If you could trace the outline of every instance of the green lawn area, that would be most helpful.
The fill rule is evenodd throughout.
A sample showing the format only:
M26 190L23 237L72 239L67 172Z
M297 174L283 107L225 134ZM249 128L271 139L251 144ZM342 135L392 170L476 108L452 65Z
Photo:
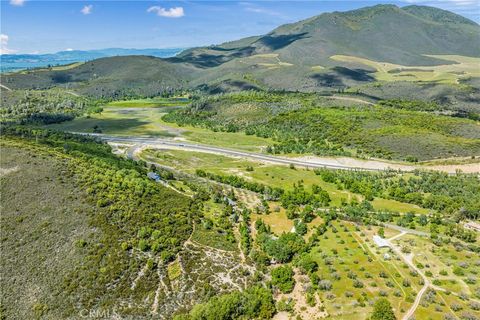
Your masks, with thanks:
M394 200L380 198L376 198L372 201L372 205L378 210L382 210L400 212L412 212L418 214L427 214L432 211L413 204L405 203Z
M122 102L120 101L114 102L115 106L105 106L103 113L79 117L71 121L45 126L48 128L64 131L93 133L95 127L105 134L114 135L141 136L166 137L178 137L192 142L248 151L260 152L262 148L273 143L272 139L269 139L246 135L242 133L214 132L210 130L196 127L187 126L181 127L174 123L168 123L162 120L165 113L177 107L163 106L149 106L148 103L141 105L140 100ZM126 108L123 103L127 104L131 103L134 105Z
M155 107L176 106L185 105L190 102L188 98L184 98L180 97L176 98L166 98L156 97L158 98L143 99L125 100L115 101L108 103L108 106L115 107L140 107L138 108Z

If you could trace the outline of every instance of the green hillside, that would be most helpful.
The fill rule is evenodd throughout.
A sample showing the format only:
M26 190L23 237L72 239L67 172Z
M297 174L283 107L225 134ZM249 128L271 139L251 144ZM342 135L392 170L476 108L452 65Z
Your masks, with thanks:
M351 11L327 13L298 22L281 26L266 35L248 38L212 47L191 49L170 60L181 61L202 67L214 67L234 59L257 54L278 53L281 59L299 65L335 65L329 58L333 55L338 54L357 56L374 60L407 65L429 65L444 64L444 62L423 55L428 54L455 54L469 56L479 56L480 48L479 27L476 23L455 14L436 8L420 6L410 6L402 8L392 5L378 5Z
M436 103L408 102L397 100L380 102L380 105L329 106L320 96L313 94L288 94L253 92L243 92L211 96L194 101L189 108L182 109L168 114L162 119L184 125L193 125L210 129L214 131L239 132L260 137L273 139L274 143L267 148L267 152L275 154L290 153L311 153L319 155L350 156L367 156L411 161L463 156L480 155L480 131L476 121L435 114L441 108Z
M141 56L116 57L100 59L63 70L44 69L6 75L1 82L12 89L44 89L56 86L68 87L78 93L96 97L116 98L153 96L183 89L201 88L212 92L235 91L249 89L272 89L311 91L345 89L379 81L403 81L456 84L480 76L472 65L459 63L465 59L480 58L480 26L474 22L450 12L435 8L422 6L409 6L401 8L393 5L379 5L345 12L325 13L299 22L283 25L265 35L250 37L213 46L189 49L172 58L164 59ZM378 75L379 69L385 62L395 66L389 79ZM458 65L452 69L444 66ZM340 55L344 59L334 59ZM458 58L450 58L453 54Z
M158 275L152 268L165 268L165 264L173 260L192 231L192 219L196 212L192 200L147 178L145 166L116 157L107 145L96 142L89 138L51 132L7 127L2 130L1 146L2 150L0 187L2 196L2 231L0 271L2 275L1 316L7 319L30 319L41 318L56 319L76 317L81 310L102 310L135 316L148 314L158 285ZM162 296L158 298L158 305L163 308L168 302ZM134 280L145 265L144 276Z
M62 87L83 95L99 98L115 98L134 96L153 96L165 94L187 87L191 75L191 68L181 64L172 64L159 58L144 56L118 56L120 57L102 58L88 62L67 70L43 69L36 71L26 71L2 77L2 83L11 89L48 89L54 87Z

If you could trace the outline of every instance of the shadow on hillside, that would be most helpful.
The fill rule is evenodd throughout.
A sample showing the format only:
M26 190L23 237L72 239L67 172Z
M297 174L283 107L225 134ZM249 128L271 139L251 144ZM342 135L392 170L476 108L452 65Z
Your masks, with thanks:
M341 77L336 74L328 73L318 73L311 76L310 77L315 80L316 80L318 86L325 87L343 87L347 86L343 83Z
M337 66L332 68L333 71L339 74L344 77L348 78L351 80L357 81L366 82L374 81L376 79L368 74L373 72L367 70L361 69L350 69L345 67Z
M272 50L277 50L285 47L296 41L301 39L306 38L306 32L302 33L286 35L280 35L272 36L268 35L261 38L256 43L260 43L265 46Z
M251 55L254 52L255 48L251 47L243 47L245 48L238 49L234 52L229 54L223 54L226 50L211 49L219 52L219 54L195 53L195 50L188 53L183 56L170 58L167 60L173 63L189 63L197 67L204 68L209 68L218 66L235 58L243 57Z
M201 90L210 94L216 94L230 92L235 91L256 90L260 90L258 87L247 82L235 80L226 80L218 84L209 86L210 85L202 85L197 88Z
M337 66L332 68L327 72L317 73L309 77L317 81L317 86L328 87L345 87L350 86L354 82L371 82L375 80L375 78L369 75L370 71L362 69L351 69L344 67Z
M232 48L232 49L217 47L213 47L194 49L180 56L166 59L167 60L173 63L188 63L201 68L209 68L218 66L235 58L239 58L249 56L255 53L256 47L248 46L241 48ZM255 43L265 46L270 50L277 50L283 48L296 41L305 38L306 33L298 33L300 34L264 36ZM204 50L209 50L215 53L205 53Z
M61 123L59 126L63 130L81 132L87 132L91 133L93 132L111 134L119 134L128 133L134 131L142 131L141 127L150 123L150 122L137 119L106 119L84 118L80 118L73 121Z

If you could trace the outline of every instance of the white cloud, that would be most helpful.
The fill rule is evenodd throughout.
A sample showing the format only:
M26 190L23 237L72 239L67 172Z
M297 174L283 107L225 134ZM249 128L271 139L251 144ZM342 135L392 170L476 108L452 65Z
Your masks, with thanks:
M81 13L85 15L91 14L92 13L93 5L86 5L81 9Z
M73 51L73 49L72 48L69 48L65 49L65 51Z
M25 2L25 0L10 0L10 4L14 6L23 6Z
M158 16L170 18L176 18L183 17L184 15L184 11L183 7L175 7L167 9L159 6L153 6L149 8L148 7L147 12L153 12L157 14Z
M9 36L5 34L0 34L0 54L11 54L16 52L16 50L9 49L8 46Z

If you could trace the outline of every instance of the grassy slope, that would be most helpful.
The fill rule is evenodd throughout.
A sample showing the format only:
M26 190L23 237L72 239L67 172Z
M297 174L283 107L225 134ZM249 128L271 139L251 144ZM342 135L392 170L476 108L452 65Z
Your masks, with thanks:
M144 56L122 56L94 60L67 70L43 70L12 74L3 77L2 83L12 89L46 89L57 86L62 88L68 85L69 89L81 94L97 98L113 98L118 99L123 97L138 96L156 96L172 90L184 88L192 75L192 68L185 65L169 63L162 59Z
M32 319L48 312L50 317L59 318L66 303L59 291L63 284L63 280L71 270L72 266L81 264L84 257L83 252L76 244L80 239L97 238L88 224L88 217L96 208L86 201L86 194L77 187L65 161L16 147L2 146L2 156L0 160L1 170L10 169L8 173L2 172L1 180L2 208L1 222L2 230L0 270L2 275L2 302L7 319Z
M50 138L46 143L42 138L38 144L3 137L1 149L11 151L7 157L2 154L2 169L18 166L18 171L12 171L2 178L2 226L2 272L5 276L2 280L2 299L9 303L1 306L15 319L33 318L40 314L53 318L61 318L77 315L81 308L103 312L122 306L117 312L144 317L152 309L152 300L158 285L158 272L153 268L167 258L163 253L176 254L192 230L187 218L191 204L188 198L184 197L149 180L141 169L129 162L116 158L106 147L90 142L60 141ZM146 249L148 253L142 253L138 250L140 238L139 230L144 227L158 230L160 237L145 238L150 248L158 241L161 250ZM130 287L139 272L151 258L151 266L137 282L135 289ZM170 302L162 293L158 300L161 313ZM45 146L59 144L64 146L57 149ZM133 302L128 306L123 305L125 301Z

